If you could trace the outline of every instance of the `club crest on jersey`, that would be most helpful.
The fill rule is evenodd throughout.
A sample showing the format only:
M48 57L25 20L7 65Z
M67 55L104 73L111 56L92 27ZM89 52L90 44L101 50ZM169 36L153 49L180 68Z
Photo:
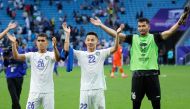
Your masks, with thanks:
M50 56L46 56L45 59L48 60L50 59Z
M135 92L132 92L131 97L132 95L132 99L136 99L136 96Z
M39 70L43 70L45 66L44 67L44 63L43 59L39 59L37 65L37 67Z
M99 50L98 52L95 53L98 57L100 54Z

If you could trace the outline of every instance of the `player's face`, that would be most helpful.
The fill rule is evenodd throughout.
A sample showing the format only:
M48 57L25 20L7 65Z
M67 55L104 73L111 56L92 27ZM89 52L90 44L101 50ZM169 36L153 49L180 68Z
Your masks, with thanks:
M42 51L46 50L48 45L48 41L47 41L46 37L37 37L36 43L37 45L38 50Z
M139 31L141 35L145 35L149 32L150 28L149 24L148 24L145 22L138 22L138 31Z
M98 42L98 40L96 36L94 35L88 35L86 38L85 43L87 47L87 49L95 49Z

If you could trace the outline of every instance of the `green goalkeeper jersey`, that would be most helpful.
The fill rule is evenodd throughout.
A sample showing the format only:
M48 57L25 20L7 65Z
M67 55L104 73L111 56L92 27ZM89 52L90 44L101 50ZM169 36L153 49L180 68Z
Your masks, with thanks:
M140 36L136 34L134 34L132 38L132 44L130 52L131 58L130 64L130 68L132 71L139 70L156 70L160 69L158 67L158 47L154 39L154 35L152 34L148 34L145 36Z

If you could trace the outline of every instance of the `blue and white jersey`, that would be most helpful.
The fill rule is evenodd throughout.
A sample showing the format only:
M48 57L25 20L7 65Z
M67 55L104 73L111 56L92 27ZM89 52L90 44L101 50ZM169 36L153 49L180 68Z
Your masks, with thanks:
M9 59L4 59L4 63L5 69L6 78L11 78L22 77L26 74L27 66L27 65L25 61L21 61L13 59L12 53L8 53L9 52L11 51L6 52L9 54L8 56L7 54L7 58ZM21 54L25 53L24 49L20 48L18 48L18 52Z
M51 52L47 51L46 53L32 52L26 53L25 55L26 59L29 59L31 63L31 77L30 88L30 92L45 93L49 93L54 92L54 87L53 76L53 72L55 61L55 57L54 52Z
M86 90L101 89L106 90L106 85L104 73L104 62L106 58L110 55L110 48L107 49L97 50L93 52L83 51L74 50L74 55L77 57L79 65L81 66L81 85L80 90Z

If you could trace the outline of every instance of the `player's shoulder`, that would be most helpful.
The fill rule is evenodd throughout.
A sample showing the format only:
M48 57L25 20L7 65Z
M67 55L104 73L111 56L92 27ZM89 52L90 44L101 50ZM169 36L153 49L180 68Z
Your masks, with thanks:
M44 54L51 54L55 52L52 51L48 51Z
M47 57L54 57L54 55L55 55L53 51L47 51L44 56Z
M35 52L26 52L25 55L31 55L35 54Z
M111 49L111 47L107 48L101 49L100 50L96 50L97 54L98 52L103 55L104 54L110 53Z
M82 54L86 52L87 51L77 50L73 49L74 53L81 53Z
M99 49L94 52L103 52L109 49L110 48L102 48L104 49Z

